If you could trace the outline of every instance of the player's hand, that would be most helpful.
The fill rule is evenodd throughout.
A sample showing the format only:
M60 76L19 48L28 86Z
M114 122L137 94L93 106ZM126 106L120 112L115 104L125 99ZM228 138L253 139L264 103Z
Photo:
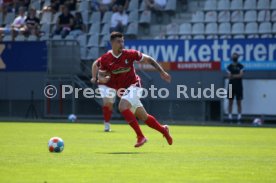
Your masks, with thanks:
M164 71L165 72L161 72L160 75L160 77L164 80L169 83L171 82L171 77L168 73Z
M111 78L108 74L107 76L101 77L98 78L99 82L102 83L107 83L110 79Z
M95 84L97 80L96 78L91 78L90 82L91 80L91 83Z

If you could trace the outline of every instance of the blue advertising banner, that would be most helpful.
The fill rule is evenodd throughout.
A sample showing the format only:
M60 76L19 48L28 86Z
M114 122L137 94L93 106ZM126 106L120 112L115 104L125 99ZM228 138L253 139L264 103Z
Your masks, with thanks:
M22 72L27 71L34 71L36 72L47 71L47 47L46 42L43 42L38 41L34 42L4 42L0 43L0 72L14 72L18 71Z
M234 52L240 54L239 61L245 65L246 70L276 70L276 43L275 39L230 39L226 40L137 40L125 41L125 48L131 48L136 49L142 52L150 55L156 59L160 62L166 62L170 63L175 62L180 62L187 63L192 62L194 63L219 62L223 71L230 62L231 56Z

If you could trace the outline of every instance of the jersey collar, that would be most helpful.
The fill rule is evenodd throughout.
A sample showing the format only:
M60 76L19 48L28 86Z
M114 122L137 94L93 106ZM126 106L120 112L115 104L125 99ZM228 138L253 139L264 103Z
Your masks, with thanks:
M119 55L115 55L112 50L109 51L113 56L114 57L118 59L122 54L122 51Z

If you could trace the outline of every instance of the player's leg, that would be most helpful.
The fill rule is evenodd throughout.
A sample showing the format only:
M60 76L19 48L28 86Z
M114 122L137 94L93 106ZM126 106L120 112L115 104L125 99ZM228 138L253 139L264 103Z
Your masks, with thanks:
M137 120L133 112L134 111L131 111L132 106L135 104L135 101L137 97L134 93L138 92L136 91L137 89L131 86L125 92L121 98L120 102L119 103L119 109L121 113L124 118L133 129L135 132L137 136L137 142L135 145L135 147L139 147L143 145L147 140L141 130Z
M137 138L137 144L136 142L135 147L139 147L143 145L143 144L148 141L142 132L139 125L137 120L135 116L131 110L131 106L132 106L130 102L125 99L121 99L119 105L119 109L121 113L124 118L133 129L135 131Z
M228 119L231 120L233 119L232 115L233 103L233 99L229 99L228 102Z
M110 125L110 121L112 116L113 106L114 102L110 101L110 99L108 98L103 98L103 106L102 108L104 120L104 131L107 132L111 131Z
M173 140L171 136L170 137L169 128L167 125L162 125L157 121L155 117L147 113L144 107L142 106L138 107L137 107L135 111L135 114L138 119L145 122L148 126L158 131L162 134L163 134L167 141L170 146L173 142Z
M233 101L235 94L235 90L233 88L233 84L231 88L228 86L228 91L227 96L228 94L227 98L228 96L228 120L232 120L233 119L232 115L233 105Z
M237 104L238 112L237 120L240 121L242 117L242 103L241 105L242 101L243 100L237 100Z
M104 85L99 85L99 88L101 96L103 99L103 106L102 108L104 120L104 131L107 132L111 131L110 126L110 120L112 115L113 105L115 101L116 96L116 92L115 90Z
M236 95L237 99L237 105L238 113L237 120L240 121L242 117L242 104L243 94L243 90L242 86L239 86L238 90L237 91L237 97Z

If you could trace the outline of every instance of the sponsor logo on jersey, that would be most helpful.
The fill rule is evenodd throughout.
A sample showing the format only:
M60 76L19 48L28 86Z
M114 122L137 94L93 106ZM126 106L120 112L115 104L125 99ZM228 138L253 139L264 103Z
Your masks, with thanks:
M112 71L112 74L119 74L128 72L132 69L129 67L125 68L120 68Z

